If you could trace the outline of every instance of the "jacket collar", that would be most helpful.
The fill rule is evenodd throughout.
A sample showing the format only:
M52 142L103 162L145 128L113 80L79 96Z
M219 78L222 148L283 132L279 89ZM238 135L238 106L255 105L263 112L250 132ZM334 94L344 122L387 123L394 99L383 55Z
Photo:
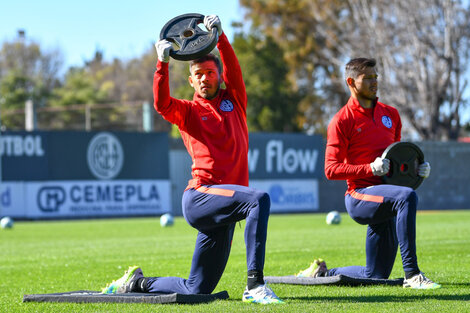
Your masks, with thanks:
M378 96L375 100L374 104L372 108L368 109L362 107L357 99L351 96L348 101L347 105L353 109L364 113L366 112L370 112L371 109L375 108L378 102Z

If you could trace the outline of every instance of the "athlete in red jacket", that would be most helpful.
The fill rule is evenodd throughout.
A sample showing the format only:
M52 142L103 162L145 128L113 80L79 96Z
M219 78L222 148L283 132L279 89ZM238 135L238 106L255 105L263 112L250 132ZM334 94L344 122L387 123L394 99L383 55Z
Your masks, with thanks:
M219 38L217 45L223 65L223 70L218 58L211 54L190 62L189 84L196 90L192 101L177 99L170 96L169 81L169 54L173 44L165 40L159 41L156 45L158 57L153 87L155 102L155 109L168 121L178 126L185 145L192 159L192 177L183 195L183 213L187 222L198 230L198 234L189 279L175 277L144 277L140 268L133 267L117 282L107 287L103 292L123 292L130 291L160 293L209 294L214 290L222 275L229 257L235 223L246 218L245 237L248 275L246 288L242 298L244 302L261 303L283 303L265 283L263 274L267 228L270 206L269 194L248 187L248 133L246 121L247 97L240 67L234 52L227 38L223 32L219 18L214 15L204 17L204 24L209 30L214 27L218 28ZM226 88L220 89L224 81Z
M358 58L352 60L346 65L345 76L351 95L349 101L334 117L328 127L325 161L325 174L328 179L347 180L348 187L345 198L346 209L351 217L360 224L368 225L366 244L366 266L351 266L327 270L323 260L314 262L313 267L299 273L299 277L309 273L316 275L342 275L361 278L388 278L392 270L399 244L405 276L403 287L421 289L439 288L440 286L427 278L419 269L416 254L416 220L417 196L414 190L408 187L383 184L381 177L389 172L390 161L381 157L384 150L391 144L401 140L401 119L396 109L377 101L377 73L375 67L376 63L374 59ZM419 166L419 176L428 177L430 173L430 165L426 162Z

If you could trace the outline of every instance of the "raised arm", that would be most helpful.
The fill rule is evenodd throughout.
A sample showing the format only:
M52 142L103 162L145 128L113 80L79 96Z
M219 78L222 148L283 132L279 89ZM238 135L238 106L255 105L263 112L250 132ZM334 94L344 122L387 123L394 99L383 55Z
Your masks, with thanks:
M169 79L169 50L171 49L171 45L166 40L157 41L156 47L158 56L158 60L156 66L156 70L154 74L153 86L154 104L155 109L159 113L168 121L181 127L187 119L186 118L190 108L189 101L176 99L170 96Z
M223 79L225 83L227 91L243 106L243 110L246 110L247 99L245 86L240 65L233 49L228 39L222 29L220 19L214 15L209 15L205 17L204 24L209 30L213 27L218 27L219 39L217 45L223 66Z

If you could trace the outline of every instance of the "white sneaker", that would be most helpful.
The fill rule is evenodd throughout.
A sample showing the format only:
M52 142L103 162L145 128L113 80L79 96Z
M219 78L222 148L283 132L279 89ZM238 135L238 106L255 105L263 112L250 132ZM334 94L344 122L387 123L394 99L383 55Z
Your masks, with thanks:
M244 291L242 299L243 302L251 303L266 304L270 304L285 303L280 299L279 299L268 285L265 284L249 290L248 287Z
M429 279L421 272L421 273L414 276L408 279L405 278L403 284L403 288L422 289L436 289L441 288L441 285L434 282Z

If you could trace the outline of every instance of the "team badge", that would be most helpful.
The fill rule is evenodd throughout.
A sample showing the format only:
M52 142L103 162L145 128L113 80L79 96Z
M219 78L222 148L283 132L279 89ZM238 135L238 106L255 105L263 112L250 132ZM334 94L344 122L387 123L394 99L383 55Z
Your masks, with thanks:
M392 127L392 121L390 117L384 115L383 117L382 115L382 122L385 127L390 128Z
M223 99L220 105L220 109L225 112L229 112L233 111L233 107L234 109L233 103L229 100L227 99Z

